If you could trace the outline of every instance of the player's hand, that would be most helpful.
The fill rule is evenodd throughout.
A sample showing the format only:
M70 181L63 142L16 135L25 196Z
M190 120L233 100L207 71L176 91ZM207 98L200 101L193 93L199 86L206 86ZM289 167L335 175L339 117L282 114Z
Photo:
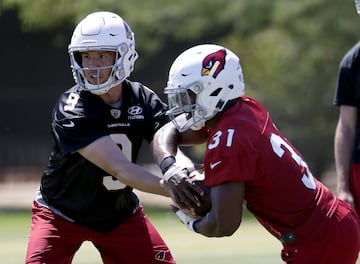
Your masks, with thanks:
M355 208L354 198L351 192L349 191L339 191L338 193L338 197L342 200L347 203L354 208Z
M190 231L196 232L196 230L194 228L194 223L200 219L201 218L196 218L189 215L184 212L184 211L173 205L171 205L171 208L173 212L177 215L182 223L185 224Z
M192 183L191 179L188 177L190 172L193 172L194 168L189 168L179 167L174 164L164 175L164 185L170 190L170 194L173 201L182 209L186 210L195 211L195 207L201 207L201 198L204 194L204 191L197 185Z

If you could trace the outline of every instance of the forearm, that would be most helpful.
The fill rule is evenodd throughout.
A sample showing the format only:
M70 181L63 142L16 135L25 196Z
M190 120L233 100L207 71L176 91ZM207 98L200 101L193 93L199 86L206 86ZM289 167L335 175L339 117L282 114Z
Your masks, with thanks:
M116 168L111 174L121 182L138 190L145 192L161 195L169 197L170 196L168 190L161 183L161 178L158 176L149 172L141 167L135 164L129 162L125 162Z
M357 117L357 108L354 106L345 105L341 105L340 108L339 118L337 124L335 132L334 143L334 152L336 169L337 177L337 184L338 192L342 195L350 192L349 183L349 177L352 160L352 156L355 144L356 129Z
M355 138L354 133L345 129L340 125L338 125L335 135L334 149L335 163L336 167L337 181L338 189L343 190L349 190L349 177L352 160L352 154Z
M230 236L236 231L240 224L241 220L234 226L229 225L220 223L222 222L215 218L213 213L211 212L202 218L197 219L196 217L191 216L187 214L181 210L177 210L176 213L179 218L180 218L181 222L185 224L188 228L188 229L192 231L200 234L207 237L221 237Z
M244 184L240 182L228 182L211 188L211 202L212 206L210 211L202 218L197 220L193 219L193 223L192 223L183 219L178 215L182 222L186 224L193 231L208 237L219 237L230 236L237 230L241 223L242 217L242 207L244 191Z
M179 138L175 128L173 128L171 123L168 123L163 127L157 131L157 132L154 136L153 140L151 143L151 147L155 161L159 166L164 159L165 158L171 156L175 157L176 156L179 144Z
M162 172L164 174L173 166L179 169L187 167L193 167L193 162L179 149L180 143L180 136L173 125L170 123L168 123L157 132L154 136L151 146L156 163L159 165Z
M205 129L198 131L187 130L186 132L179 133L171 122L170 122L158 130L154 136L151 146L154 157L157 164L160 165L164 158L170 156L174 156L178 160L182 159L182 163L183 161L190 162L182 153L179 153L179 146L191 146L204 143L207 139L208 135L207 131Z
M169 192L165 187L161 185L160 180L161 180L160 176L153 174L136 164L130 162L116 144L115 145L109 136L104 137L99 139L78 151L82 156L117 179L123 184L132 187L141 191L162 195L169 196Z
M201 219L196 221L193 226L194 231L204 236L209 237L220 237L229 236L233 234L231 233L226 233L223 231L221 229L218 225L216 220L209 215L211 214L207 214L204 218Z

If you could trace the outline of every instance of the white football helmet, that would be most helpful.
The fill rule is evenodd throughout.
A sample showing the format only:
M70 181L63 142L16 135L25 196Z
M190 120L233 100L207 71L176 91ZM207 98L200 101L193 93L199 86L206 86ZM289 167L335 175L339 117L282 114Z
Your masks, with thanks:
M358 15L360 15L360 0L355 0L355 7Z
M169 110L167 112L177 129L182 132L188 129L198 130L204 127L206 121L212 118L219 112L221 112L228 101L243 96L245 89L242 70L239 59L233 52L221 46L210 44L206 44L193 47L185 51L177 57L170 68L168 82L164 92L168 97ZM182 113L186 113L186 121L175 118Z
M138 57L135 47L135 43L134 34L128 24L116 13L102 11L104 12L96 12L91 14L86 17L78 24L73 33L70 44L68 48L73 76L80 89L87 90L95 94L100 95L108 92L113 87L117 85L129 76L133 70L135 61ZM114 51L116 54L114 65L110 66L112 70L110 75L107 81L103 83L91 84L87 81L84 75L84 68L82 66L80 52L87 51ZM102 68L96 68L98 71Z

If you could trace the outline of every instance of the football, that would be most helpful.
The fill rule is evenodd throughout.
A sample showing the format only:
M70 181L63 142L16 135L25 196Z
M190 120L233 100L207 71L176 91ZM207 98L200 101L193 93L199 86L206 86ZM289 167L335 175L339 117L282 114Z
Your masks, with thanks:
M199 207L195 207L195 213L194 211L195 216L199 216L202 217L206 215L211 209L211 188L205 185L203 180L193 180L192 182L198 186L204 191L204 195L201 197L200 198L201 206Z

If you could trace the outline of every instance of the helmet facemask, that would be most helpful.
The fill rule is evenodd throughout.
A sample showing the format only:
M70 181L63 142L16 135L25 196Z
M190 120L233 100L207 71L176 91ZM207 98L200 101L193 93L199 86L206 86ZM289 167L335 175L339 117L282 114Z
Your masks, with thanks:
M79 51L70 52L70 57L72 70L76 81L79 87L79 90L86 90L90 91L95 94L99 95L107 93L110 89L122 82L127 76L123 65L124 65L123 59L128 51L127 46L124 44L119 47L119 50L105 50L115 52L115 59L113 65L105 66L101 67L89 68L82 67L81 56ZM86 79L84 71L97 71L96 75L99 76L101 70L105 69L111 69L108 79L104 82L101 82L98 78L98 81L94 84L91 83ZM97 50L99 49L94 48L86 51Z
M207 110L203 107L197 103L197 94L203 90L203 86L199 83L194 83L185 88L181 87L174 88L172 87L166 87L164 93L167 94L168 98L169 109L166 114L168 115L177 129L181 132L188 130L186 129L198 130L202 128L205 124L206 120ZM186 121L175 118L181 114L185 114Z

